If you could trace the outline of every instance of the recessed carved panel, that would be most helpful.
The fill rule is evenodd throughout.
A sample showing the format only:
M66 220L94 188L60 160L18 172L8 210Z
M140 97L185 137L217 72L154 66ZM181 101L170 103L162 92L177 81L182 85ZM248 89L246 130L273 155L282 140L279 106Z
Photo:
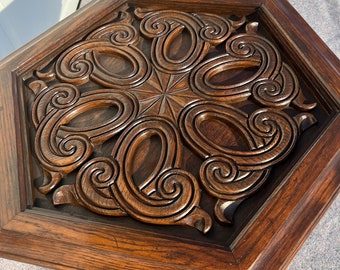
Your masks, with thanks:
M45 175L43 182L38 188L42 194L51 194L54 205L77 204L97 214L108 216L127 216L149 224L170 225L187 225L207 233L215 223L230 224L234 210L241 201L256 192L261 192L261 186L267 180L271 169L288 156L299 138L299 134L317 121L309 111L317 104L305 101L296 75L290 66L282 60L280 53L273 43L258 32L258 23L250 21L244 17L226 16L204 13L189 13L172 10L145 10L137 8L125 10L115 13L112 22L101 26L67 49L28 79L27 84L34 94L34 100L28 104L31 117L33 154ZM207 212L201 204L202 193L214 200L214 208Z

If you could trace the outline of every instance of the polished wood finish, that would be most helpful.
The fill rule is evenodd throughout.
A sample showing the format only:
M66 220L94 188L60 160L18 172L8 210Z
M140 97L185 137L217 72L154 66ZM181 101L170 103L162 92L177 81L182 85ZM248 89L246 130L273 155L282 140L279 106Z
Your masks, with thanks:
M0 68L1 84L1 175L7 176L0 182L1 217L0 253L4 256L56 268L167 269L273 269L285 267L339 190L339 87L339 61L286 1L171 1L164 3L156 1L95 1L3 61Z

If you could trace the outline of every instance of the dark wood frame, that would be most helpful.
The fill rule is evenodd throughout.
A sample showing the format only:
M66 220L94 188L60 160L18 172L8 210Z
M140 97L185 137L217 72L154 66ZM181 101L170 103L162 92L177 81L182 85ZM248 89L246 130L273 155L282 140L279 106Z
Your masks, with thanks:
M97 222L84 220L41 209L25 209L29 203L22 181L29 170L24 163L27 153L25 138L21 136L26 126L21 125L16 103L18 100L16 78L23 77L27 70L39 65L39 59L58 53L50 48L60 51L70 45L69 37L78 37L93 29L106 19L112 11L120 5L120 1L106 0L97 0L92 2L71 17L56 25L50 30L2 61L0 67L0 147L1 151L0 174L0 255L8 258L59 269L82 268L141 269L277 269L286 267L337 194L340 186L339 176L340 168L340 118L339 114L340 102L339 60L327 47L292 7L284 0L212 1L168 0L166 5L171 6L179 4L184 8L188 6L203 5L205 9L217 12L221 10L247 14L256 11L261 19L279 42L288 50L290 56L304 67L305 76L313 83L327 102L331 117L328 126L261 207L250 223L231 245L229 251L166 239L158 239L157 235L140 233L136 230L127 229ZM128 1L133 4L158 6L157 1Z

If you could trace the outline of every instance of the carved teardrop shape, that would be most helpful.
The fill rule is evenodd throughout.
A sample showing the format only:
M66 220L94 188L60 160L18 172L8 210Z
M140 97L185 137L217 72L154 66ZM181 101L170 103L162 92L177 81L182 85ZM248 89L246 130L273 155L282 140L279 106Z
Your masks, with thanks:
M93 122L99 127L107 123L113 118L114 118L117 113L118 110L116 106L110 106L105 104L101 104L101 106L96 106L96 107L85 110L81 113L80 113L70 120L65 126L66 126L71 129L80 129L88 127L89 123L88 124L88 119L89 117L94 120Z
M139 186L151 175L155 175L159 169L160 165L159 164L162 160L161 156L164 145L162 145L162 141L160 137L155 135L151 135L153 136L143 138L141 137L139 142L135 142L136 146L132 145L131 144L131 148L135 149L131 157L131 161L130 165L132 178L134 179L136 185Z
M199 130L207 140L215 143L215 144L225 148L242 151L248 150L249 148L247 141L243 137L242 132L235 126L229 122L224 119L220 119L216 118L217 119L208 119L204 120L200 123Z
M226 85L232 88L244 82L244 80L248 80L254 77L258 69L258 65L249 65L251 66L244 65L245 66L241 65L242 66L226 67L225 69L222 67L220 72L213 73L211 77L210 76L209 84L211 84L217 87L222 86L226 86Z
M95 57L97 60L97 65L103 70L105 70L109 72L111 76L120 76L123 78L132 74L133 74L135 68L133 64L134 64L130 57L121 53L112 53L94 52Z
M231 56L228 54L216 57L203 62L194 69L191 74L191 81L193 86L193 90L198 94L203 97L216 100L241 100L249 96L252 83L260 76L262 71L260 67L261 63L261 59L257 56L253 56L245 59ZM234 73L238 73L236 79Z
M202 157L206 158L213 154L223 153L238 156L241 150L234 146L245 144L238 142L246 142L246 147L241 147L241 149L245 149L247 150L254 149L262 144L261 140L252 134L247 127L247 116L244 112L233 107L207 102L195 102L186 107L181 113L179 121L179 124L184 138L193 149ZM204 131L202 128L207 121L212 123L212 121L218 121L219 125L219 129L223 129L225 136L236 129L238 134L241 134L242 139L231 136L232 140L237 141L237 143L220 142L222 134L219 135L220 139L210 138L210 135L204 135L210 132L208 131ZM228 145L232 145L229 149Z
M67 111L63 114L59 134L65 137L71 134L81 134L89 138L93 143L106 140L114 135L124 128L136 117L138 108L137 102L135 97L128 93L117 91L111 94L110 90L97 90L95 91L91 91L81 97L74 110ZM84 126L79 127L79 121L85 116L90 116L92 120L89 124L88 120ZM72 124L76 121L78 124ZM109 106L110 110L106 110Z
M182 62L186 59L188 54L192 53L192 52L181 49L188 44L192 44L192 39L196 37L189 34L191 33L185 29L184 27L179 27L173 31L168 35L168 39L169 45L166 49L167 49L165 54L169 56L169 60L175 61Z

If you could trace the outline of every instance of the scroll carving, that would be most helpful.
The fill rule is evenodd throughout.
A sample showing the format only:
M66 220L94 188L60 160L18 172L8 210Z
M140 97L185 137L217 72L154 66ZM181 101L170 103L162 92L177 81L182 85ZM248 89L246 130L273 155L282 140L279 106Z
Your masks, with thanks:
M210 210L220 223L231 223L233 217L225 214L228 209L235 208L243 200L259 190L262 184L269 179L272 167L285 159L295 146L301 132L316 121L309 111L316 107L315 103L306 103L293 69L281 59L280 53L273 43L258 33L258 23L248 21L243 17L235 21L228 17L205 13L189 13L172 10L161 10L155 11L136 9L133 13L123 10L110 23L100 27L64 51L43 69L35 72L28 85L34 94L34 100L31 104L31 123L34 128L34 154L45 174L44 183L38 188L41 193L53 193L53 204L78 204L98 214L109 216L129 216L146 223L165 225L188 225L206 233L213 225L214 220L208 212L200 207L202 191L215 199L215 208ZM183 165L184 148L201 159L197 173ZM67 184L63 182L64 177L68 179Z

